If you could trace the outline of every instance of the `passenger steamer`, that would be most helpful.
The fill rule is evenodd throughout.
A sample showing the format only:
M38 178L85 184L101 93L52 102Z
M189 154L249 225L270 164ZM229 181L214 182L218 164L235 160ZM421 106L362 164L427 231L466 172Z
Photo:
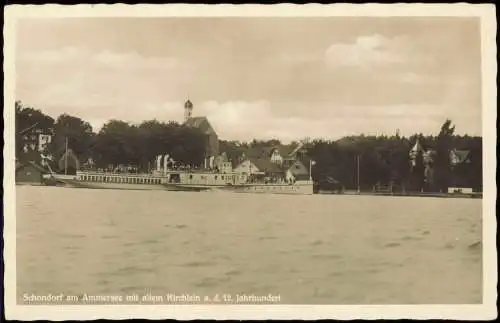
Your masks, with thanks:
M170 170L163 173L142 174L87 171L77 171L75 175L64 175L52 173L44 176L44 184L49 185L77 188L112 189L155 190L184 191L225 191L243 193L264 193L287 194L313 194L313 184L311 180L305 181L294 181L276 180L260 178L243 173L217 173L209 171L191 171L187 170L179 171Z

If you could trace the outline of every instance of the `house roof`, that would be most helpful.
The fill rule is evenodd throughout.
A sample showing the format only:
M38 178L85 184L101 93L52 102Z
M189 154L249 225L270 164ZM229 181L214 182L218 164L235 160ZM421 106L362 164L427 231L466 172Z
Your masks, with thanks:
M290 155L294 155L298 153L300 151L306 151L311 148L312 148L312 144L308 142L306 142L300 141L295 148L293 148L289 154Z
M259 171L273 173L281 173L284 171L283 170L279 165L268 160L263 158L249 158L250 161L257 167Z
M73 160L75 169L76 168L79 168L79 165L80 163L77 156L76 155L71 149L68 149L67 152L64 153L59 160L58 163L59 168L63 169L64 167L65 161L65 157L67 153L68 161L68 165L71 165L71 160Z
M207 118L203 116L199 116L201 117L192 117L187 120L184 124L186 126L199 129L202 133L208 134L215 133L214 129L212 127L209 122Z
M293 149L292 147L285 145L277 145L279 146L274 146L266 149L267 152L269 157L271 157L270 156L274 150L278 150L279 154L283 157L287 157L288 156L292 153Z
M28 166L32 166L33 167L37 170L43 173L47 173L48 171L48 170L39 165L34 162L30 162L26 163L22 163L16 164L16 168L15 170L16 174L19 170L23 169Z
M452 149L450 153L453 157L451 158L456 158L456 163L461 163L466 162L469 156L470 151L468 150L460 150Z
M243 153L246 158L260 158L265 157L266 153L265 149L263 149L256 147L251 147L247 149L243 152Z

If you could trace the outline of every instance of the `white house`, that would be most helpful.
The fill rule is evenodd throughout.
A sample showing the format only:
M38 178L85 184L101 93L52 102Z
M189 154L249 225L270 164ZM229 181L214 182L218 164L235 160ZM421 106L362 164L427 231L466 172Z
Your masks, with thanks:
M39 134L38 139L38 151L44 151L44 150L51 142L52 136L47 134Z
M263 174L263 171L259 170L259 169L253 162L248 159L247 159L234 168L234 172L244 174Z
M225 152L224 152L218 156L214 159L214 167L216 167L219 171L221 173L231 173L233 169L232 168L232 163L229 161Z
M283 162L283 157L280 152L279 149L275 148L271 150L270 161L274 163L279 164L281 165Z

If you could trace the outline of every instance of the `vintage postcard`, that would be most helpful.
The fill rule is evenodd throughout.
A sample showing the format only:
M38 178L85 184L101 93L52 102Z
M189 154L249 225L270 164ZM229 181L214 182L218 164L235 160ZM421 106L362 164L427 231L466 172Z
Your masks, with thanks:
M495 319L497 272L495 236L496 164L496 22L494 6L462 4L282 5L149 5L7 6L5 11L4 44L4 171L5 311L7 319L38 320L151 318L155 319L365 319L384 318Z

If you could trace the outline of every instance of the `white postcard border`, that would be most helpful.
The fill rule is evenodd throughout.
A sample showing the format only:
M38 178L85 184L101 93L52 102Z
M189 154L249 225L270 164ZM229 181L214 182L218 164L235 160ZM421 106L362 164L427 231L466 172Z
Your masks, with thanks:
M497 269L496 244L496 181L496 69L496 21L494 5L460 4L346 4L324 5L315 4L301 5L284 4L274 5L125 5L76 5L72 6L50 5L15 5L6 7L4 17L4 107L4 175L4 213L5 311L7 319L35 320L39 319L62 320L72 319L85 320L101 318L114 319L136 318L157 319L162 318L181 319L320 319L325 318L348 319L427 319L434 318L472 320L494 319L497 315L496 302ZM483 148L483 305L351 305L347 306L329 305L136 305L123 305L30 306L16 305L16 238L14 158L14 113L12 108L15 100L15 63L14 58L16 20L23 18L90 17L197 17L201 16L222 17L277 17L334 16L341 17L364 16L377 17L400 16L439 16L454 17L475 16L481 19L482 59Z

